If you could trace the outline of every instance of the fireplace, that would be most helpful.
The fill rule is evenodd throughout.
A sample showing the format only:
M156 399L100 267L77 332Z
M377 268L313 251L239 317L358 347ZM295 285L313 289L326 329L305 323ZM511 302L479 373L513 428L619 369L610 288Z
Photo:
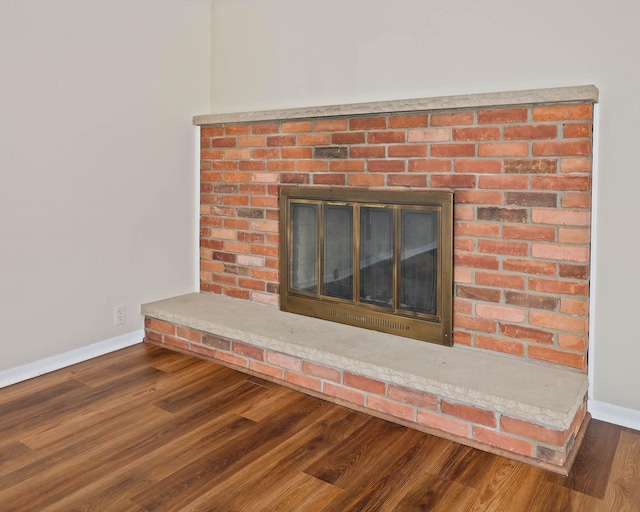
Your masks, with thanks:
M280 191L280 230L281 234L280 305L282 310L451 346L452 291L452 233L453 199L451 192L359 191L321 187L283 187Z
M590 263L591 187L594 106L599 98L595 86L561 88L243 113L196 116L193 123L201 126L200 292L145 305L147 341L210 358L218 362L390 420L566 474L589 420L586 409ZM437 236L424 232L405 248L429 247L431 239L438 238L439 253L435 311L428 294L412 298L398 277L377 280L378 266L391 265L402 281L402 227L385 240L394 239L393 258L369 258L367 248L383 245L382 226L395 223L405 205L425 225L433 220L432 205L394 197L398 193L425 196L435 192L453 195L452 243L444 240L444 227ZM314 295L320 305L354 303L375 314L405 303L404 316L442 317L442 333L451 328L452 348L278 310L281 301L305 301ZM298 253L282 256L281 221L290 226L287 216L296 217L291 236L305 239ZM445 248L452 247L452 322L446 326L446 279L439 274L446 264ZM335 217L328 248L322 233L325 217ZM435 266L429 250L421 252L420 270ZM281 193L301 208L281 211ZM378 227L368 235L361 221ZM435 288L424 278L421 292ZM326 316L364 314L350 310ZM394 207L376 202L390 197ZM294 195L309 187L311 196ZM320 250L329 254L320 265Z

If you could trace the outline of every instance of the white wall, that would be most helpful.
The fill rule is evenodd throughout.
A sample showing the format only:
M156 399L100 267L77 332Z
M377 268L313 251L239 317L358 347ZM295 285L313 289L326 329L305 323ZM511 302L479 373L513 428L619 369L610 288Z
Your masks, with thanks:
M0 0L0 8L0 366L0 372L142 329L141 303L196 290L196 130L191 124L191 116L209 109L210 0ZM125 326L114 327L113 307L120 302L127 305L128 320Z
M541 0L525 3L508 0L463 1L401 0L319 0L302 2L298 0L212 0L211 111L203 114L482 92L593 84L601 90L600 149L597 232L597 305L593 338L595 347L590 356L593 373L592 402L616 406L640 423L640 294L640 214L637 197L640 192L640 166L636 151L640 137L640 68L637 64L637 50L640 46L640 3L635 0Z

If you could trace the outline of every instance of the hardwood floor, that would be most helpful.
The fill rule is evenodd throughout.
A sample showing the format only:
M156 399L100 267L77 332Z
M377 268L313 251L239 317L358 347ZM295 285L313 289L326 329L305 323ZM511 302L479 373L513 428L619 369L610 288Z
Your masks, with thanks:
M153 346L141 344L0 390L0 511L222 511L510 511L640 511L640 432L593 420L568 478L377 419L209 362Z

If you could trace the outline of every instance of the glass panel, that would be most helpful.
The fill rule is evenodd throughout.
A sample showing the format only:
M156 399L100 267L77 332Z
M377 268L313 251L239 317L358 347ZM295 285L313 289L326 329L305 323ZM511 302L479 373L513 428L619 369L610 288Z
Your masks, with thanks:
M386 307L393 308L393 209L381 208L361 207L360 213L360 302Z
M437 315L437 271L438 267L437 254L438 232L437 234L438 212L431 210L401 210L400 289L399 301L401 310Z
M291 289L296 290L317 293L317 212L316 204L292 203L291 208L291 273L290 277Z
M353 295L353 233L352 206L325 205L324 214L324 261L323 294L332 297L347 299L352 299Z

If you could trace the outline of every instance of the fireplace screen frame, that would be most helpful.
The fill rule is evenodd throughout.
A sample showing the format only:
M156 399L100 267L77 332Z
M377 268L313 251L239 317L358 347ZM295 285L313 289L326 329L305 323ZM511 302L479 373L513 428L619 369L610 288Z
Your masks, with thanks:
M314 187L281 187L280 192L280 310L355 326L452 347L453 245L453 193L448 191L403 191L357 190ZM435 288L436 304L435 314L431 314L404 309L398 306L401 285L399 216L401 211L412 210L434 212L437 219ZM360 290L360 230L357 212L362 208L385 208L394 212L393 255L393 299L391 307L383 307L362 301ZM348 205L353 207L353 234L352 245L353 291L351 300L323 294L323 268L322 262L324 231L322 211L325 205L339 206ZM316 205L315 224L318 239L312 249L315 253L315 290L296 289L292 271L294 267L292 263L292 206L305 205Z

